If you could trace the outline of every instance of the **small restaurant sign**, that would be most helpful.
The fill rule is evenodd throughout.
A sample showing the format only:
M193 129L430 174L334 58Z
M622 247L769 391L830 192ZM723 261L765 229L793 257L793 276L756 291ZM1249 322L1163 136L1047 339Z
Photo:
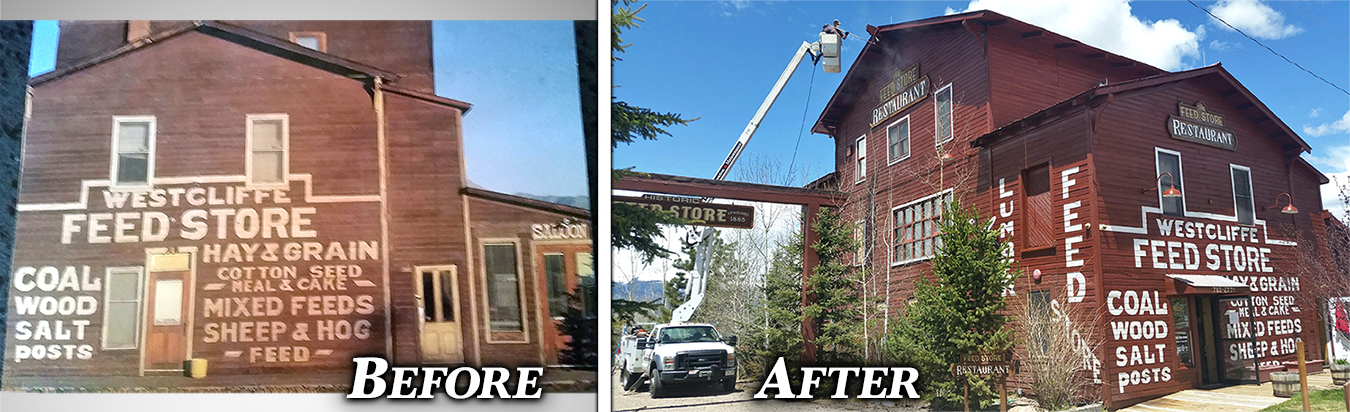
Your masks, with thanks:
M613 202L630 204L654 210L659 210L673 212L676 216L690 221L691 225L746 229L753 228L754 214L754 207L727 204L707 203L698 198L646 194L639 198L633 197L612 196Z
M870 126L874 127L891 117L927 97L930 91L928 76L919 78L919 69L917 65L903 71L896 71L891 80L879 90L879 95L881 103L873 109Z
M1178 115L1170 115L1166 126L1169 134L1175 139L1212 146L1228 150L1236 150L1236 142L1234 132L1224 127L1224 120L1222 115L1209 112L1203 102L1197 102L1194 106L1183 103L1178 103Z

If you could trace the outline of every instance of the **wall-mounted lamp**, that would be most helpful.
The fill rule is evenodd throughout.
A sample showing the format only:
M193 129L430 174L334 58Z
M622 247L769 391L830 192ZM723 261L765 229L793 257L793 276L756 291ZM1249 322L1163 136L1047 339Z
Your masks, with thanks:
M1292 195L1285 193L1280 193L1277 197L1275 205L1269 206L1263 209L1268 210L1278 207L1278 200L1281 196L1285 196L1289 197L1289 201L1286 207L1281 209L1281 213L1286 214L1296 214L1299 212L1297 208L1292 205Z
M1182 197L1182 193L1180 190L1176 189L1173 183L1175 178L1168 172L1164 172L1159 174L1156 180L1160 183L1163 176L1168 176L1168 188L1162 192L1162 197L1167 198L1177 198ZM1147 191L1157 190L1157 186L1149 189L1144 189L1143 192L1149 192Z

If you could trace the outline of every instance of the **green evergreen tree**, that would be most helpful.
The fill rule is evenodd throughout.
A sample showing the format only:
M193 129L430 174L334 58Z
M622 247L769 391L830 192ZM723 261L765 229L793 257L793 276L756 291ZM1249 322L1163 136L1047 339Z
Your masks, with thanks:
M563 333L570 337L567 347L560 355L560 359L563 364L574 365L589 369L595 368L598 364L598 319L594 304L597 293L595 277L585 277L569 297L569 306L565 312L561 327Z
M860 358L863 321L860 305L864 303L861 287L862 271L844 261L845 255L857 250L857 242L854 236L854 225L843 221L837 210L828 208L821 210L812 226L819 239L812 247L818 258L818 264L807 281L805 291L814 297L811 304L803 308L803 314L811 319L816 332L817 364L822 366L841 365L858 365Z
M786 366L791 370L798 370L802 344L801 324L802 320L801 287L803 244L801 233L794 233L788 243L778 245L761 289L764 296L761 308L764 314L762 329L758 333L747 335L738 351L745 375L758 378L766 376L769 369L779 357L784 358Z
M612 247L616 249L630 249L640 254L645 262L649 263L657 258L668 256L671 252L657 242L663 237L662 225L677 225L685 223L673 213L665 211L657 211L623 203L612 203ZM671 135L665 128L674 125L683 125L690 121L675 113L663 113L644 108L632 106L616 99L612 104L612 147L617 147L618 142L629 144L639 139L653 140L662 135ZM611 36L612 40L612 61L622 60L616 57L632 44L623 43L621 34L624 29L638 28L642 19L637 15L646 5L633 9L633 0L613 0ZM612 299L612 342L617 345L620 331L639 315L655 311L659 306L651 303ZM629 169L613 169L611 178L616 181L634 173Z
M908 305L889 333L886 346L887 357L903 365L919 368L919 391L938 409L960 409L963 401L963 383L968 382L971 408L988 408L997 403L997 379L974 377L963 380L953 377L948 369L964 356L982 353L1001 354L1011 349L1012 337L1004 291L1010 288L1020 272L1003 253L1006 245L1000 241L998 231L976 212L953 203L947 206L940 222L940 247L932 260L931 277L921 276L915 282L914 302Z

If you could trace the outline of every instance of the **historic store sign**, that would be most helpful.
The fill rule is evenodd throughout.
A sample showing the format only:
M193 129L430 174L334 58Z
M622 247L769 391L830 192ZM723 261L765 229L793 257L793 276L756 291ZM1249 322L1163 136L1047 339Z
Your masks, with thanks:
M870 126L874 127L894 115L908 108L928 96L930 90L928 77L918 78L919 70L917 65L903 71L897 71L892 75L892 80L882 87L879 95L881 104L873 109Z
M1236 150L1236 142L1234 134L1231 130L1224 128L1224 120L1222 116L1217 114L1208 112L1203 102L1198 102L1193 106L1178 102L1179 116L1169 116L1167 128L1171 136L1176 139L1217 147L1229 150Z
M631 204L654 210L661 210L673 212L682 219L690 220L692 225L747 229L753 228L754 214L754 208L750 206L744 206L725 204L707 203L697 198L646 194L640 198L613 196L614 202Z

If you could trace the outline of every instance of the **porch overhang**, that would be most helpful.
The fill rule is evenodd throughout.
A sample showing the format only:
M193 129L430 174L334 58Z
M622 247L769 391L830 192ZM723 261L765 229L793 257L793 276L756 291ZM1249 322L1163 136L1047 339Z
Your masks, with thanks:
M1226 295L1250 293L1250 287L1246 284L1234 281L1219 275L1192 275L1170 274L1166 275L1171 281L1168 288L1171 295L1192 295L1211 294Z

